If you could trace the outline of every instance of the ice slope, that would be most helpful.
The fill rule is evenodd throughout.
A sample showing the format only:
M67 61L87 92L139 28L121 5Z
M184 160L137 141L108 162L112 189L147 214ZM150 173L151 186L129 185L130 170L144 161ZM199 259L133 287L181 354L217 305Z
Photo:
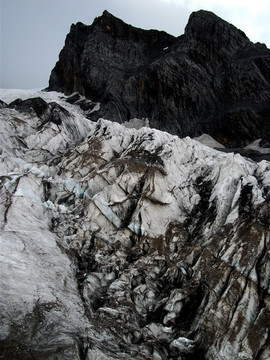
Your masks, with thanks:
M1 194L1 287L2 359L27 359L131 359L252 359L265 360L269 358L268 340L270 291L269 228L270 162L264 161L257 163L233 153L221 153L187 137L183 139L151 128L130 129L101 118L96 124L85 118L79 108L66 102L64 94L44 92L22 92L1 90L0 99L8 103L19 96L26 99L39 97L46 101L48 108L41 119L34 110L25 112L25 106L5 107L1 110L1 160L0 164Z

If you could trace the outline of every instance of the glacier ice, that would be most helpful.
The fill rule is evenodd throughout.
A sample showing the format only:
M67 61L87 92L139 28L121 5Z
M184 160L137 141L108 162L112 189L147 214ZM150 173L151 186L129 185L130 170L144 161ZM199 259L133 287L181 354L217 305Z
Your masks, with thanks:
M40 118L12 109L2 107L0 116L2 137L0 166L1 216L1 296L0 307L2 313L4 356L9 352L15 358L26 356L28 350L23 345L26 341L33 357L46 356L49 360L58 355L59 359L76 358L84 351L89 358L110 359L138 359L194 358L201 353L208 359L230 360L239 354L247 354L251 358L259 352L267 354L267 322L270 302L269 231L270 164L266 160L255 162L237 154L220 152L187 137L183 139L148 127L130 128L102 119L95 123L86 119L80 109L66 102L63 93L1 91L0 96L8 103L19 95L25 99L39 96L47 102L56 102L66 110L61 125L48 122L40 129ZM18 343L19 356L13 346Z

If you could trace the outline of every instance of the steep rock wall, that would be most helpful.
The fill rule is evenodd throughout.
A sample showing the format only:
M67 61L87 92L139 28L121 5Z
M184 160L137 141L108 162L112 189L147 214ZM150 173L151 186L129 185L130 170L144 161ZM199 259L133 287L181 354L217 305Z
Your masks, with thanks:
M253 44L242 32L210 12L202 11L192 13L183 35L177 38L160 31L138 29L126 24L105 11L101 17L97 18L91 26L80 24L72 25L63 49L60 53L58 62L52 71L48 89L70 94L76 91L90 99L101 103L100 111L89 117L94 120L102 117L121 123L134 118L149 118L150 126L181 136L198 136L206 132L226 146L243 146L262 137L264 145L270 146L269 120L270 116L270 50L263 44Z

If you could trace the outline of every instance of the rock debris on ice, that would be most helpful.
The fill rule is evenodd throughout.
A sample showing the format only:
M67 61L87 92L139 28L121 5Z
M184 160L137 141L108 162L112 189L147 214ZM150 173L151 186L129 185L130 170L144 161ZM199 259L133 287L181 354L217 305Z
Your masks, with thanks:
M236 154L220 152L187 137L182 139L148 127L130 128L101 119L95 123L86 119L78 107L66 102L63 94L44 92L17 92L1 90L1 97L7 104L1 111L1 160L0 164L1 214L1 297L0 304L2 327L1 339L4 359L93 359L204 359L231 360L243 355L253 359L260 353L260 360L266 360L269 353L268 341L269 315L269 219L270 163L266 161L256 162ZM15 107L7 105L18 97L26 100L33 99L31 114L24 109L29 103L17 102ZM57 119L53 113L53 109L57 109Z

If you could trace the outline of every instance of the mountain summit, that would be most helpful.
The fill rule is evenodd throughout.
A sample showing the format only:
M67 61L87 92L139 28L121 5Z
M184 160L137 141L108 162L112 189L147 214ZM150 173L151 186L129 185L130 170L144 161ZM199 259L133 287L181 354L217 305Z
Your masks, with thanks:
M227 147L244 146L260 137L264 146L270 146L270 50L263 44L250 42L244 33L211 12L201 10L191 14L184 35L177 38L161 31L139 29L125 23L106 11L89 26L78 23L72 26L55 67L52 71L49 82L49 89L71 94L76 91L90 99L100 103L100 110L90 117L93 121L103 117L122 123L134 118L148 118L150 126L182 137L187 135L192 137L207 133Z

